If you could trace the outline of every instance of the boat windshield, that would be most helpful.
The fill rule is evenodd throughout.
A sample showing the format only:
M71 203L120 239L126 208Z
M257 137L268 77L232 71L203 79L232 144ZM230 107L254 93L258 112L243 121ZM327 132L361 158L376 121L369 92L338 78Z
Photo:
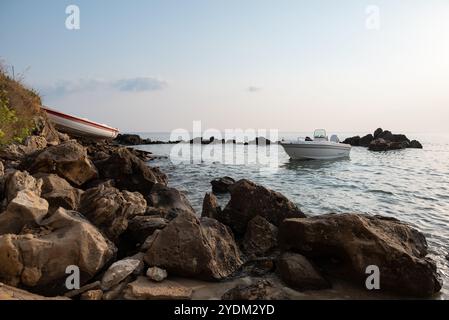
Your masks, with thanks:
M318 129L314 131L314 139L326 139L327 137L326 131L323 129Z

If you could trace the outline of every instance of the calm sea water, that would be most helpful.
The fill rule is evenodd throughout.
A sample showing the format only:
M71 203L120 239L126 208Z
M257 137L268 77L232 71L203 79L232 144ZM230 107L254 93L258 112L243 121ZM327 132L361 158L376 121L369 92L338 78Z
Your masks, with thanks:
M245 161L258 152L265 152L264 147L237 145L233 148L225 148L223 157L232 155L240 164L218 162L216 156L203 155L202 160L195 164L188 160L172 163L168 157L151 161L151 165L160 167L169 177L169 185L184 191L196 210L200 213L204 194L211 190L210 180L223 176L230 176L236 179L246 178L282 193L299 206L306 214L315 215L332 212L358 212L391 216L410 223L426 235L431 255L436 260L445 282L441 297L449 300L449 263L446 257L449 253L449 135L437 134L407 134L409 138L418 139L424 146L423 150L411 149L378 153L371 152L364 148L352 148L350 158L334 161L291 161L280 145L276 146L278 163L272 168L255 162ZM173 145L146 145L137 148L153 152L155 155L169 156ZM165 133L139 133L142 137L168 141L169 134ZM278 137L289 139L306 136L300 133L281 133ZM226 195L218 199L223 206L228 199ZM350 134L338 134L342 139Z

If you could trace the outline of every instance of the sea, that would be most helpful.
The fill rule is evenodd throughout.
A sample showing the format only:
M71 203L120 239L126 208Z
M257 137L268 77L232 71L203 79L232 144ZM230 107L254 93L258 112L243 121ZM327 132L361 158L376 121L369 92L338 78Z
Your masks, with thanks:
M151 152L157 157L148 164L159 167L169 176L169 185L183 191L199 215L205 193L211 191L210 181L216 177L229 176L237 180L245 178L274 190L280 192L296 204L304 213L312 216L328 213L363 213L389 216L408 222L426 236L429 246L430 257L436 260L444 285L441 293L437 298L449 300L449 134L439 134L407 133L408 138L419 140L423 145L423 149L411 149L383 152L372 152L362 147L353 147L349 158L330 161L320 161L316 160L304 161L291 160L280 145L274 144L264 146L248 145L241 143L210 146L200 146L163 144L143 145L135 148ZM170 133L154 132L152 133L138 133L141 137L161 141L169 141ZM290 140L303 139L309 133L279 132L278 139ZM364 135L364 133L337 133L340 139L355 135ZM224 206L229 199L227 194L219 197L220 204ZM244 137L238 136L237 142L244 142Z

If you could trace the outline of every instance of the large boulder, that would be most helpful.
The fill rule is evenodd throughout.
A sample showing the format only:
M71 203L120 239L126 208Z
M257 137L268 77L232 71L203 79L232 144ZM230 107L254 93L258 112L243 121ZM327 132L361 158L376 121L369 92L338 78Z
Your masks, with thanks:
M102 185L86 190L81 197L79 211L96 226L103 231L108 238L114 241L128 228L128 220L138 215L143 215L146 209L146 201L140 193L136 192L120 191L113 187L107 187Z
M223 223L231 227L233 231L239 234L244 234L248 222L253 218L258 215L262 216L271 223L277 226L286 218L294 218L305 217L301 210L293 203L280 193L271 190L245 179L241 179L230 188L231 195L231 199L218 218Z
M65 286L67 276L66 267L74 265L80 269L80 280L81 286L96 275L113 256L116 250L113 244L103 237L101 233L78 213L60 208L41 223L42 230L38 230L34 233L16 235L8 234L0 236L0 281L16 286L20 284L31 288L35 291L45 293L58 293L68 290Z
M153 212L165 218L170 219L175 217L182 212L186 212L195 213L195 211L188 200L184 193L174 188L168 187L162 184L155 184L147 198L148 200L148 204L153 210Z
M226 176L225 177L217 178L213 180L210 182L212 186L212 191L215 193L227 193L229 192L229 188L235 183L235 180L233 178Z
M81 186L88 181L98 176L97 170L87 155L86 149L74 140L70 140L59 145L49 147L38 155L31 166L31 171L34 173L40 172L47 173L55 173L64 178L71 183L77 186Z
M60 207L70 210L75 210L78 208L81 194L82 194L82 190L73 187L64 179L55 174L39 173L35 175L35 178L41 179L43 183L42 188L42 198L46 199L53 210L58 209Z
M353 281L365 288L367 266L374 265L380 269L380 282L382 290L393 291L406 295L417 296L429 296L441 290L441 284L435 264L427 255L427 245L425 237L419 232L408 225L395 219L378 216L373 216L358 214L328 214L304 219L288 219L283 222L279 230L280 240L284 249L298 252L309 258L319 261L321 266L327 271Z
M96 161L95 163L99 170L101 179L111 179L115 180L116 185L120 190L137 191L145 195L146 195L150 192L152 188L156 183L160 183L166 185L167 181L167 177L157 168L150 167L143 161L126 148L119 148L114 150L110 156L104 160Z
M277 246L278 228L269 222L264 218L260 216L257 216L248 222L247 229L243 241L243 247L245 252L250 255L258 256L262 256L269 252L269 251Z
M299 254L285 252L279 259L277 265L277 271L284 282L289 286L300 291L309 290L316 290L330 288L330 284L315 268L305 257Z
M229 232L228 228L214 219L204 218L200 221L195 215L189 212L181 212L178 216L169 223L164 229L156 231L150 238L151 242L148 245L148 249L145 256L145 262L150 266L156 266L167 270L169 274L199 278L209 280L226 278L238 269L242 264L238 247L235 242L232 233Z
M0 235L10 233L16 234L21 232L22 228L25 226L33 227L39 224L47 214L49 205L47 201L38 196L30 190L23 190L18 192L15 198L10 201L6 210L6 211L0 214Z
M27 172L25 171L19 171L13 170L6 173L4 179L4 195L8 203L14 198L15 198L20 191L25 190L29 190L34 193L39 197L41 195L41 191L43 182L39 179L36 179Z

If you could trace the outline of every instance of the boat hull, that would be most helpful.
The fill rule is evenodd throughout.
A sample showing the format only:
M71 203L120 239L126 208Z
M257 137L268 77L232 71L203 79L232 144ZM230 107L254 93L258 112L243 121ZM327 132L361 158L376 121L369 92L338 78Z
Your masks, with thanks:
M61 131L75 136L95 138L98 139L113 139L118 136L119 130L114 128L101 124L85 119L77 117L63 113L47 108L43 108L46 112L49 119L54 125L57 129Z
M328 142L324 143L309 142L305 141L304 142L294 143L281 143L284 149L291 159L300 160L306 160L310 159L321 160L328 160L349 157L351 148L351 146L346 144Z

